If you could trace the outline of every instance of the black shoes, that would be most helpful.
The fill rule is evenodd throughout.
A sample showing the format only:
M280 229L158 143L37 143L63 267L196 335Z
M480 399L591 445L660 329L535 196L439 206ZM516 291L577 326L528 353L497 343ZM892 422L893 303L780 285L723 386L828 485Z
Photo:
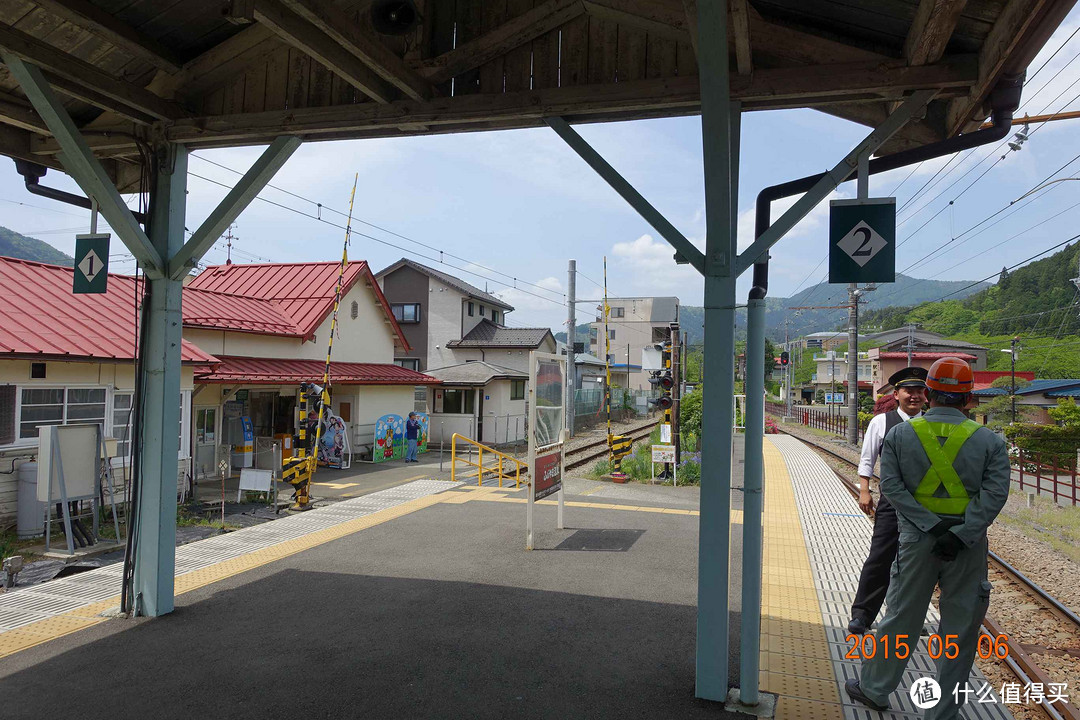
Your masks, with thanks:
M889 704L879 705L868 698L862 691L858 680L850 679L845 682L845 690L850 699L877 711L883 712L889 709Z
M865 634L869 628L869 624L862 616L855 616L850 621L847 628L850 634L859 635Z

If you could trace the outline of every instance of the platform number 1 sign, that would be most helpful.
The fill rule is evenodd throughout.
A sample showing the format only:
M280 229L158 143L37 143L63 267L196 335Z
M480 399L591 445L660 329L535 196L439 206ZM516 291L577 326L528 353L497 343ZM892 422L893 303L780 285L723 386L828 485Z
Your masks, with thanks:
M76 236L75 258L73 280L73 294L101 294L107 292L109 248L110 234L86 234Z
M895 198L871 198L858 200L837 200L830 203L830 226L829 283L895 282Z

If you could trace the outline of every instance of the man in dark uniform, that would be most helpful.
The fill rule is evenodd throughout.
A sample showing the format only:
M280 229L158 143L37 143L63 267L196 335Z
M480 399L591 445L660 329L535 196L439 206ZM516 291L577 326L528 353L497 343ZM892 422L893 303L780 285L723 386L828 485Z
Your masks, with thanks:
M861 572L858 588L852 608L848 631L854 634L863 634L869 629L881 609L889 584L891 566L897 554L899 535L895 510L882 494L876 508L874 526L870 550ZM876 463L881 453L885 437L892 428L920 415L926 398L926 386L927 370L919 367L907 367L895 373L889 378L898 406L896 410L878 415L871 420L865 433L858 473L860 478L860 491L859 506L865 513L875 511L870 485Z

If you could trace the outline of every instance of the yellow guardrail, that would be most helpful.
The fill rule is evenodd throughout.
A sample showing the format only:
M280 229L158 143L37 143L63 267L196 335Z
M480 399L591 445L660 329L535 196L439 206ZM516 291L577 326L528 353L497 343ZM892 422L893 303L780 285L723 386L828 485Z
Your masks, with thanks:
M482 484L484 472L492 472L499 482L501 488L504 480L514 480L516 487L520 487L523 467L527 471L527 463L522 462L511 456L484 445L468 437L456 433L452 435L451 452L451 480L456 482L457 465L459 461L466 465L477 468L477 475L478 485ZM457 454L457 443L460 439L471 450L467 460ZM478 451L477 461L473 462L471 451L474 446ZM494 458L495 462L484 466L485 453L490 458ZM508 463L512 468L512 475L504 472L504 463Z

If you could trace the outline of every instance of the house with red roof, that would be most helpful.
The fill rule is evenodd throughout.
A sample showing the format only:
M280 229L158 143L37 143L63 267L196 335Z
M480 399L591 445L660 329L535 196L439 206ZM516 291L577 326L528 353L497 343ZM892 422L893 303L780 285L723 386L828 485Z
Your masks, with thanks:
M888 381L889 377L901 369L909 366L909 354L905 351L890 351L878 347L869 349L867 354L872 363L874 398L893 391ZM958 357L975 367L979 357L975 354L958 351L913 351L910 355L910 365L924 368L928 370L935 361L944 357Z
M256 438L294 434L300 382L322 382L339 277L339 262L215 266L192 278L184 287L180 447L181 472L194 477L214 471L218 446L236 444L240 417L250 418ZM129 453L137 322L144 285L132 277L110 273L107 293L73 295L73 268L0 257L0 280L7 291L0 295L0 456L30 458L36 451L39 426L90 421L102 423L106 437L116 438L119 458ZM373 446L375 421L384 414L426 410L427 387L441 384L437 379L394 363L394 358L411 349L366 261L348 262L340 290L340 302L330 366L333 411L345 421L352 453L361 456ZM15 511L15 475L0 475L0 518Z
M184 338L218 360L195 374L197 389L193 402L195 468L213 468L216 444L233 444L240 429L238 418L250 418L256 439L294 434L299 383L322 383L336 301L339 305L330 361L332 411L344 421L352 455L363 457L372 450L376 420L387 414L407 415L412 410L427 411L427 387L440 384L437 379L393 362L412 349L366 261L348 261L342 276L339 262L240 264L211 266L190 280L184 288Z

